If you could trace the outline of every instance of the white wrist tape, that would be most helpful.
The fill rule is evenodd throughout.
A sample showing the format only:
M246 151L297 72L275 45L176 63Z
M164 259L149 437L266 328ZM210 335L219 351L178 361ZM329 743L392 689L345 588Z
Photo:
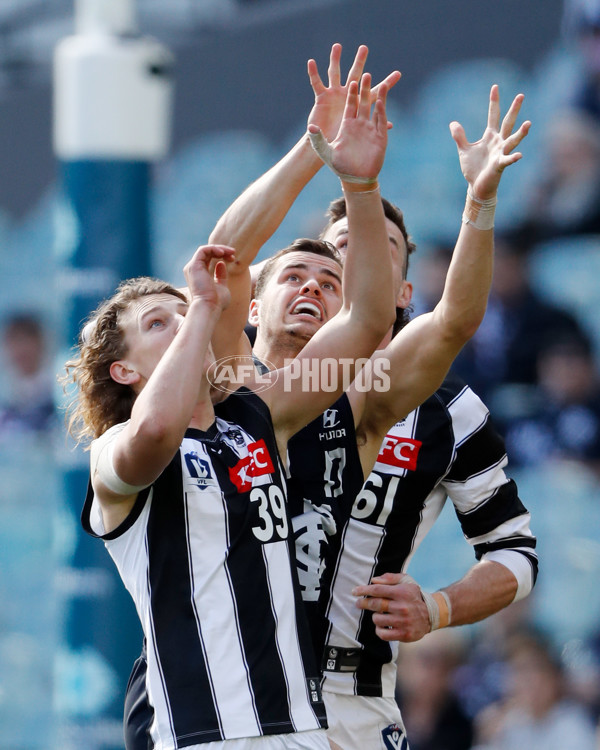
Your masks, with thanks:
M465 205L462 217L462 222L470 225L479 230L488 230L493 229L494 225L495 212L497 201L496 197L485 200L481 200L475 197L470 187L468 187Z
M312 134L309 130L308 134L313 148L322 160L339 178L348 183L363 184L369 185L377 183L377 178L371 178L359 177L339 172L332 164L332 148L321 131Z
M430 624L430 630L431 632L440 628L446 627L451 624L451 605L449 597L445 591L438 591L433 594L426 592L421 589L421 595L428 611Z

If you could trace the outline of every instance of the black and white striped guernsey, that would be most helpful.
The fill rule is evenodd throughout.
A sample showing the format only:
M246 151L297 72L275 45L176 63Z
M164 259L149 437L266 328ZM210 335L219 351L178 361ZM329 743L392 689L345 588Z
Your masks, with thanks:
M150 737L156 750L170 750L218 740L311 730L324 726L325 715L296 576L293 542L286 500L286 490L268 409L260 398L244 388L216 407L217 419L207 432L189 428L174 460L151 487L140 493L129 517L114 531L103 535L98 506L89 488L81 521L88 532L103 538L136 605L147 643L146 691L152 710Z
M319 611L324 617L313 633L314 639L326 641L322 664L324 690L346 694L394 697L398 643L387 643L377 637L370 613L357 608L351 590L358 582L368 583L373 576L387 572L405 572L411 558L439 515L447 498L451 499L466 539L473 546L477 560L499 549L519 557L530 571L532 586L537 574L536 541L529 528L529 514L519 499L516 484L503 473L507 460L503 441L492 426L487 408L468 386L453 376L448 376L439 390L422 405L391 428L382 444L376 464L364 484L357 484L357 473L346 466L338 475L339 496L344 501L338 506L347 516L326 553L320 585ZM306 482L310 465L320 466L316 453L324 449L321 443L303 441L301 432L297 440L288 446L291 470L295 464L293 450L301 451L304 474L297 479ZM320 469L315 469L313 480L319 480ZM301 519L294 519L295 527L301 524ZM352 447L348 442L347 449L352 456Z

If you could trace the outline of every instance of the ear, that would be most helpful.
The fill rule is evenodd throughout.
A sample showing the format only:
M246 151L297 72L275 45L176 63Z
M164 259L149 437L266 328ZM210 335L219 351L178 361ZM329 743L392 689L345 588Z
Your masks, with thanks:
M109 370L112 379L117 383L131 386L140 381L141 376L137 371L130 368L126 360L119 360L112 363Z
M260 301L256 299L252 299L250 303L249 311L248 316L248 323L255 327L258 327L259 319Z
M412 297L413 290L413 286L411 282L404 280L402 283L396 299L396 306L400 308L405 309L410 305Z

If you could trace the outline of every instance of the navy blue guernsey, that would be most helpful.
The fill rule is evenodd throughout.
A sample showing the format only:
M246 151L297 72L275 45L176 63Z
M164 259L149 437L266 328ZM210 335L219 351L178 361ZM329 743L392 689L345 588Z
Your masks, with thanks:
M288 440L288 487L289 505L293 524L300 589L309 621L316 653L320 662L324 637L323 604L319 604L328 566L332 565L338 554L342 529L350 513L353 500L363 483L363 475L357 446L353 413L348 397L344 393L331 407Z
M297 579L293 538L286 500L286 488L268 409L260 397L242 388L214 408L218 419L206 432L189 428L177 454L152 487L140 493L128 518L116 530L103 535L93 491L89 490L81 520L87 532L102 537L139 611L147 646L147 671L136 687L144 686L151 709L148 713L150 746L162 750L181 748L211 741L310 730L324 725L325 716Z

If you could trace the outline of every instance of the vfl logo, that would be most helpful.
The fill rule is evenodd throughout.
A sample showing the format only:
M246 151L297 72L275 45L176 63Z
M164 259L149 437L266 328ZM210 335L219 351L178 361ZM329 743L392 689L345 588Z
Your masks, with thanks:
M388 750L409 750L408 743L403 731L397 724L392 724L382 730L382 736L384 747Z
M415 471L417 466L417 459L422 442L414 439L404 437L400 438L388 433L384 439L376 462L405 469Z
M229 467L229 475L231 480L238 490L238 492L245 492L250 490L253 484L252 480L257 477L274 473L275 470L264 440L262 439L248 445L248 456L240 459L234 467Z
M193 483L200 489L203 490L211 483L212 478L212 474L210 469L210 465L208 461L200 457L196 451L193 451L185 454L185 460L188 471Z
M338 410L334 409L327 409L323 414L323 427L326 429L331 429L335 427L339 423L338 414Z

